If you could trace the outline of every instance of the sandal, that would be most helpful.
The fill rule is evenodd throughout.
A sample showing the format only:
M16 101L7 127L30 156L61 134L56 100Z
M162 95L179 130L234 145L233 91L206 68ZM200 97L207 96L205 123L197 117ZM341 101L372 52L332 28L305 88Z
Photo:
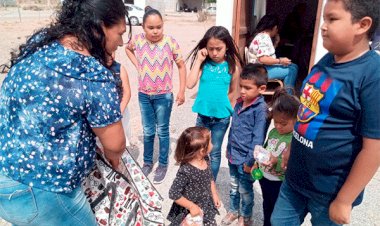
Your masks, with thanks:
M226 226L224 225L229 225L234 222L234 221L238 219L239 215L231 212L228 212L226 216L223 219L221 223L221 225Z
M238 226L252 226L253 224L252 219L251 221L251 217L246 217L240 216L238 222Z

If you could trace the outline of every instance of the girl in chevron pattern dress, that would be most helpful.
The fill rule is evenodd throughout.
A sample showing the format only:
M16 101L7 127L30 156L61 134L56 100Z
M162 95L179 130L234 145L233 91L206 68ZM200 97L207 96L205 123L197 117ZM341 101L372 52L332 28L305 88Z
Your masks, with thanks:
M159 163L156 169L153 182L156 184L161 183L165 177L168 165L169 143L169 130L170 116L174 100L172 90L173 86L172 82L173 70L173 63L177 65L179 73L179 86L180 88L175 100L178 106L185 102L185 88L186 70L180 47L175 39L168 35L163 34L163 21L160 12L148 7L143 18L143 25L144 33L138 34L131 39L126 48L126 52L129 58L138 70L139 91L138 96L142 119L144 139L144 162L142 170L146 176L153 170L153 151L155 134L157 129L159 141Z

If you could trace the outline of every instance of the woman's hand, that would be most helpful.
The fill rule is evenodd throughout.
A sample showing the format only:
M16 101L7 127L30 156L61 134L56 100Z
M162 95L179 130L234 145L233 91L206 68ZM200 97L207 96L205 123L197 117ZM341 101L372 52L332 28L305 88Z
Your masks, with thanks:
M190 207L190 208L189 210L192 217L199 216L197 215L202 215L202 211L200 207L198 205L194 204Z
M204 49L200 49L197 54L197 60L201 62L203 62L206 58L208 56L208 52L206 48L202 48Z
M119 169L120 159L107 159L114 169L118 170Z
M103 151L106 158L112 166L116 169L118 169L120 159L126 147L126 142L124 132L121 121L119 121L105 127L93 128L92 129L95 134L99 139L103 147Z
M291 60L290 59L285 57L281 57L280 59L279 57L279 63L282 65L287 66L291 64Z

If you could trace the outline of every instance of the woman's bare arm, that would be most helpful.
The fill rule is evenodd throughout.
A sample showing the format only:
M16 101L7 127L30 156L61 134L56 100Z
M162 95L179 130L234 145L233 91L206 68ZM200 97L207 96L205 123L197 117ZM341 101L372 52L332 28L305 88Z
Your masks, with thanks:
M124 112L130 100L131 96L131 92L129 80L127 71L126 70L123 66L121 66L120 71L120 77L122 81L123 96L121 102L120 108L122 113Z

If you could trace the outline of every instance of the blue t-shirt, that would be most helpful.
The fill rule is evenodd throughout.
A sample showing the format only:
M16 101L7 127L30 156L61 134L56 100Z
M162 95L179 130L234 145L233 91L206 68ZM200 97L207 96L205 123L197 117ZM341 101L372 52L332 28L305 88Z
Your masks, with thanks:
M334 63L334 58L332 54L327 54L317 63L304 81L300 98L302 103L299 109L291 146L291 154L286 175L286 179L292 187L306 196L320 199L329 202L334 199L345 181L358 154L361 150L363 137L380 139L380 100L378 92L380 88L380 56L374 51L369 51L357 59L344 63ZM359 204L362 199L362 193L353 204Z
M200 114L205 116L219 118L225 118L231 116L233 112L233 109L229 100L228 95L229 88L232 76L229 72L229 67L227 62L225 61L221 63L216 63L210 60L208 60L204 65L202 69L202 74L200 78L200 82L197 97L193 106L192 111Z
M120 101L116 91L115 79L112 73L91 56L85 56L65 48L58 41L44 46L19 62L12 68L6 77L1 88L0 105L0 173L27 185L54 192L69 192L78 186L92 168L95 151L95 135L91 128L96 127L104 127L121 119L120 106Z

